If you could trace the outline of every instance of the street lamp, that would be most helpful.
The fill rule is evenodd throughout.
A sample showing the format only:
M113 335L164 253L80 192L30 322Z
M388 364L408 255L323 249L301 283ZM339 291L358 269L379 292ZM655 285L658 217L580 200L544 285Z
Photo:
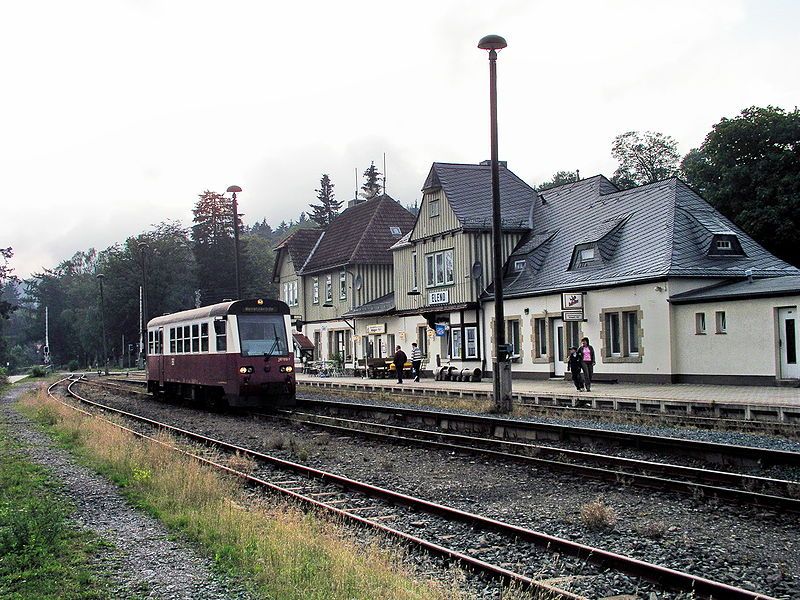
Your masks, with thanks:
M234 230L234 243L235 277L236 299L241 299L240 273L239 258L239 240L238 215L237 192L242 192L242 188L235 185L227 187L227 192L232 193L233 224Z
M104 371L107 376L109 374L107 344L106 337L105 312L103 286L104 274L102 273L95 275L99 282L100 295L101 313L102 344L103 352Z
M492 217L494 303L495 312L494 323L494 352L495 356L493 364L493 388L496 411L506 413L511 411L511 374L508 349L506 345L503 299L502 264L502 237L500 211L500 194L497 125L497 102L496 67L497 51L507 47L506 39L497 35L487 35L479 41L478 48L489 51L490 83L490 120L491 142Z
M145 252L150 246L145 242L139 242L138 247L140 252L141 270L140 307L140 327L139 352L138 369L143 368L143 358L146 353L146 341L145 334L148 320L147 299L147 288L146 269Z

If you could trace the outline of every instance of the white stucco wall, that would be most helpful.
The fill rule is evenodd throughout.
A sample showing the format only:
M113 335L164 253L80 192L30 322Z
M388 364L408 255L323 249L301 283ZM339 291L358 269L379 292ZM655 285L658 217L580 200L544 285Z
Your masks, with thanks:
M673 306L673 332L676 369L679 374L692 375L713 375L778 376L777 311L779 307L800 306L800 295L774 298L721 301ZM715 332L715 314L718 310L726 313L727 330L723 335ZM696 313L705 312L706 334L701 336L696 333Z

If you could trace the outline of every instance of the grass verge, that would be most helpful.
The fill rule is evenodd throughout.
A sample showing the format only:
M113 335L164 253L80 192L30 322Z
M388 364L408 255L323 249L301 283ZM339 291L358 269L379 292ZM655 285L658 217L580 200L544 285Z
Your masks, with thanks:
M50 399L43 391L22 400L23 410L51 430L64 445L77 454L88 464L120 485L129 499L204 548L222 569L249 583L259 597L295 600L349 599L414 599L461 598L457 588L415 578L404 569L402 551L386 551L375 546L359 547L335 523L303 512L282 502L245 500L244 491L238 483L157 444L140 440L108 424L80 414Z
M109 588L104 578L95 575L91 562L91 556L100 543L90 534L76 530L70 525L69 516L73 508L62 496L58 487L49 477L46 471L25 458L19 446L12 442L6 431L0 425L0 598L23 600L71 599L80 600L110 598Z

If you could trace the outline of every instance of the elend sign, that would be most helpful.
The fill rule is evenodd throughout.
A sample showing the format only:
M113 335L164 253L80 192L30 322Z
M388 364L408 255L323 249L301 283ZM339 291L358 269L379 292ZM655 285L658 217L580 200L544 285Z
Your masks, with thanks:
M429 291L428 304L447 304L449 301L449 290Z

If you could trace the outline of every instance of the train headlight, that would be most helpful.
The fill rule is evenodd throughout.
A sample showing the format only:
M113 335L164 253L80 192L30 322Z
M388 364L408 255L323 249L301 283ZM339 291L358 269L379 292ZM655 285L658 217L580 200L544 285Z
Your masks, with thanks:
M294 369L293 366L288 365L286 366L281 366L280 368L280 372L288 373L292 373Z
M242 374L247 374L252 373L254 372L254 368L250 366L243 366L239 368L239 373Z

